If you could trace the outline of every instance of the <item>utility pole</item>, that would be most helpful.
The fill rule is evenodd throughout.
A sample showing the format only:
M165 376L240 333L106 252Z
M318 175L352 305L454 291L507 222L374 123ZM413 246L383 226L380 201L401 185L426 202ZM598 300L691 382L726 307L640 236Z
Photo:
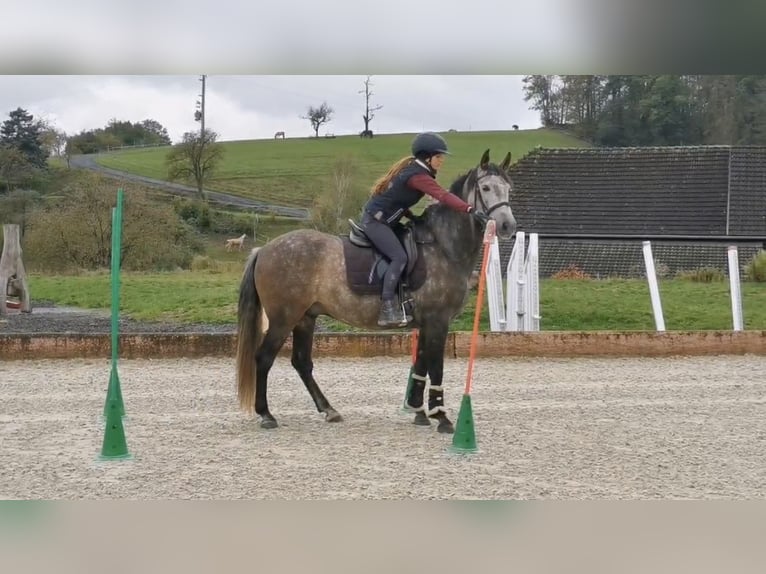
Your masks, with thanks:
M200 138L202 142L204 142L205 124L205 93L206 75L202 74L200 78L202 85L201 93L200 98L197 102L197 110L195 113L195 120L200 121L201 125L200 132Z
M201 77L202 86L201 95L201 135L202 141L204 141L205 125L205 93L206 79L206 75L203 74Z

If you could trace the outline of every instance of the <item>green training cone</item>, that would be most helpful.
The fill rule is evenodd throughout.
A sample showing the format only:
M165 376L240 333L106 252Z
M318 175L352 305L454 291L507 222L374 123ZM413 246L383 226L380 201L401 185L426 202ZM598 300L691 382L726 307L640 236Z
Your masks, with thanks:
M108 386L107 395L105 402L103 416L107 417L110 406L112 402L116 402L118 412L121 417L125 417L125 411L118 372L117 371L116 364L113 362L111 367L110 378Z
M455 452L474 452L478 450L477 448L472 410L471 398L469 394L464 394L462 400L455 432L453 438L451 450Z
M119 411L119 406L116 400L112 400L109 404L106 419L106 424L104 438L100 458L102 459L130 458L126 442L122 421L122 417Z

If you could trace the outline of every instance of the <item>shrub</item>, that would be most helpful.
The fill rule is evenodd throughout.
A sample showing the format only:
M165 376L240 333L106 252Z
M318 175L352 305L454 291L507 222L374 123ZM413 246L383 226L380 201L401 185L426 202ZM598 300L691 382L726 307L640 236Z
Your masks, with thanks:
M347 232L348 228L347 219L358 217L364 204L369 197L369 191L358 185L355 179L357 168L352 159L348 155L338 159L333 165L332 178L332 185L322 190L315 199L311 212L312 216L311 223L312 227L318 230L334 234Z
M209 229L211 225L211 209L207 203L196 199L193 200L175 197L173 201L173 205L176 212L185 222L201 231L205 231Z
M556 280L569 279L591 279L592 277L586 273L574 264L571 264L564 269L563 269L552 275L551 278Z
M719 269L711 267L704 267L693 270L681 271L676 274L677 279L708 283L712 282L725 281L725 274Z
M52 271L109 269L111 265L112 209L116 203L117 189L113 181L93 173L83 172L74 184L65 189L62 197L35 211L29 219L24 249L30 260L37 267ZM124 193L121 264L125 270L169 270L188 267L195 252L202 251L202 245L191 228L176 213L170 203L150 200L145 190L138 186L123 184Z
M760 249L745 267L745 276L749 281L766 282L766 251Z

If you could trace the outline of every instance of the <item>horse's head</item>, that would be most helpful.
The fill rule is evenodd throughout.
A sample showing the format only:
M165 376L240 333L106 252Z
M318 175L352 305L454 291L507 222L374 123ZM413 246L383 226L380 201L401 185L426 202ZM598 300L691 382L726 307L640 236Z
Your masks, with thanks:
M509 172L511 157L510 151L499 166L490 162L489 155L489 148L483 154L477 167L473 170L465 181L464 194L464 200L473 206L477 212L483 212L495 220L497 233L500 238L507 239L511 238L516 230L517 224L510 205L510 197L513 187Z

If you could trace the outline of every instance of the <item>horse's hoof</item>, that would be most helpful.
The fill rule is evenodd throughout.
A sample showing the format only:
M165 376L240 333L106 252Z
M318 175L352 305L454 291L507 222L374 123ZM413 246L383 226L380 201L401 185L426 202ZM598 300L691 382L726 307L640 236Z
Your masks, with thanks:
M331 423L342 422L343 420L342 416L336 411L332 409L328 409L325 413L325 421Z
M278 427L278 424L276 420L272 418L264 418L261 422L260 424L261 428L266 429L273 429Z
M413 424L420 426L430 426L430 421L426 415L422 412L417 412L413 421Z
M447 434L454 434L454 427L451 421L445 419L441 419L436 430L440 433Z

